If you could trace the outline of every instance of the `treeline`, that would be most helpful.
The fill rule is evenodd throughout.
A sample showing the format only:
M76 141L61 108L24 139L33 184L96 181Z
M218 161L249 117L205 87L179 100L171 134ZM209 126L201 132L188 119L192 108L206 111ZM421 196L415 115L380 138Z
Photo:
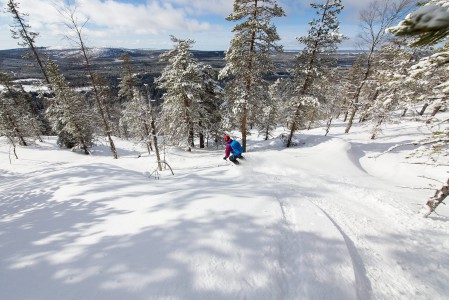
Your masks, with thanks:
M352 68L337 68L334 54L342 41L346 39L339 31L340 24L338 16L344 8L340 0L321 1L310 4L316 13L307 34L296 39L303 48L296 56L289 71L289 76L273 81L273 53L283 51L273 19L285 16L283 8L274 0L234 0L234 11L225 19L235 23L233 30L234 35L225 54L225 67L218 71L194 58L191 48L194 41L172 37L173 48L159 57L166 65L160 77L154 78L154 84L145 84L132 67L130 55L122 55L121 76L115 90L93 69L88 47L84 44L83 27L78 21L75 9L70 7L60 10L66 17L66 27L71 33L71 40L77 44L89 88L88 93L81 93L68 83L55 61L41 56L35 44L38 34L32 31L16 0L8 0L7 11L15 18L11 27L12 37L29 49L45 80L42 85L48 90L40 95L44 107L38 107L27 92L11 77L4 73L0 77L1 84L0 135L7 137L12 144L27 145L29 137L36 138L44 134L57 134L59 145L69 148L78 148L87 154L96 136L106 137L113 157L117 157L113 136L137 139L146 144L148 151L158 152L157 141L163 134L165 142L190 150L195 147L205 147L209 141L217 142L223 133L236 128L240 128L243 149L247 148L247 132L255 127L267 140L276 126L286 126L285 142L287 147L294 145L296 131L326 124L328 134L333 121L338 117L346 123L345 133L349 133L354 122L364 122L372 125L371 139L375 139L381 132L384 125L411 115L429 123L434 133L423 141L417 141L416 155L427 155L436 162L442 153L447 154L448 120L437 120L436 115L447 107L449 47L446 41L448 24L428 21L449 13L442 0L425 1L422 8L416 7L414 0L378 0L371 2L367 9L360 12L359 44L362 51ZM443 200L428 205L433 209Z

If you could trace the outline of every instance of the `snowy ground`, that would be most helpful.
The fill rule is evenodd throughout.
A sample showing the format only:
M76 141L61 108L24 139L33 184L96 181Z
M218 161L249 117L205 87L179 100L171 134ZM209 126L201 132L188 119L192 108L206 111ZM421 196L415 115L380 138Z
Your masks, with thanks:
M400 142L409 142L427 130L423 125L407 123L390 126L377 141L370 141L369 127L354 127L350 135L344 135L344 124L335 124L327 138L321 128L298 134L299 145L285 150L277 137L266 142L255 135L250 136L247 158L238 167L222 160L223 149L197 150L191 153L171 149L166 158L174 170L174 177L165 170L158 181L148 175L155 169L154 156L148 157L142 149L126 141L115 140L121 158L113 160L106 146L95 147L92 157L57 149L53 136L31 147L18 149L19 161L8 157L9 147L4 139L0 139L0 300L43 299L338 299L449 299L449 210L444 207L426 220L419 212L433 191L425 188L442 184L424 177L445 181L448 175L447 167L434 167L424 164L411 164L404 158L411 148L404 147L376 158L369 158Z

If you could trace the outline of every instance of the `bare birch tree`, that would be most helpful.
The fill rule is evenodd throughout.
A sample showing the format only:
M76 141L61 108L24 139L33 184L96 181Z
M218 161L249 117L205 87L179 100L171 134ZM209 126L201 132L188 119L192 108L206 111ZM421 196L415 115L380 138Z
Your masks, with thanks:
M108 139L112 155L116 160L118 157L116 148L112 138L112 125L109 117L108 116L108 105L106 97L102 92L103 87L102 86L100 77L94 71L91 62L88 48L84 42L83 29L88 20L87 20L80 24L76 15L76 7L66 7L60 10L61 14L68 20L65 24L70 31L74 34L74 38L67 37L78 46L92 87L96 106L102 122L104 132Z
M385 41L387 34L386 29L390 27L401 18L409 11L416 0L400 0L399 2L392 0L377 0L370 3L368 8L364 10L360 13L361 27L361 33L358 35L361 42L361 46L368 51L364 63L364 70L362 79L356 88L350 103L348 123L345 130L345 133L349 133L353 123L356 114L360 106L360 99L362 90L368 82L368 79L372 72L373 64L375 58L376 52Z

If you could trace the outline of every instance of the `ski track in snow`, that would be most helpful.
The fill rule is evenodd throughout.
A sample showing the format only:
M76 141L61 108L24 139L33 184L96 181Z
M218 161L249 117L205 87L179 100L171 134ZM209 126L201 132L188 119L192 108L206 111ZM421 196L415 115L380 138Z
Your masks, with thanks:
M287 230L283 232L284 247L293 249L297 252L292 256L301 255L301 245L294 231L309 230L297 215L296 211L307 207L307 215L315 214L313 207L304 204L310 202L328 219L339 233L344 241L354 274L354 283L355 295L351 296L335 294L335 290L329 289L330 293L324 296L318 292L290 295L284 299L318 298L353 299L441 299L443 291L433 290L428 282L418 283L426 280L425 276L418 276L404 263L400 262L400 255L396 261L387 251L379 254L376 250L378 241L370 239L380 239L387 232L392 235L402 236L413 227L410 223L412 218L420 218L415 215L404 215L404 207L397 205L388 193L380 192L374 188L357 186L357 183L347 178L334 179L315 177L315 188L325 187L332 192L324 196L310 195L304 195L308 189L301 188L298 184L304 177L295 178L293 169L287 165L277 166L272 170L268 160L258 161L258 165L268 164L267 168L260 173L269 174L267 181L279 181L273 186L283 190L288 189L297 190L291 193L295 199L290 201L287 196L278 191L276 195ZM292 284L286 284L285 295L294 292L291 287L301 281L301 276L297 276L297 271L292 268L301 269L302 265L290 265L296 260L288 255L280 258L281 266L290 264L285 270L285 278L293 279ZM408 238L408 245L404 245L400 241L395 245L399 248L406 247L413 251L413 246L420 240L428 240L429 245L433 241L418 232L411 231ZM449 262L445 254L439 253L442 263ZM428 220L419 220L424 226L433 225ZM443 278L445 269L437 268ZM384 266L394 266L385 273ZM375 218L380 213L386 217L381 219ZM363 170L358 162L354 167ZM321 265L313 265L312 269L318 269ZM349 152L348 159L353 160ZM365 173L360 176L370 176ZM289 182L286 187L283 183ZM414 240L413 236L420 237ZM360 226L361 230L356 229Z

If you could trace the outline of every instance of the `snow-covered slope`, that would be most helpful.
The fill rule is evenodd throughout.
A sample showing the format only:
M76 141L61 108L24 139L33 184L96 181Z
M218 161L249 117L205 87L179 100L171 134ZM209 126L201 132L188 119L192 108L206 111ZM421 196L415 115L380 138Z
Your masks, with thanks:
M442 208L439 215L425 219L418 213L432 191L418 188L438 183L420 176L445 181L448 168L406 163L407 149L398 149L374 159L369 157L383 152L392 145L415 137L423 130L409 125L392 125L379 140L370 141L367 127L354 127L354 133L343 135L343 125L337 124L326 138L321 128L298 135L298 146L286 150L279 139L264 141L256 135L251 135L246 159L237 167L222 160L223 148L188 152L172 149L167 153L167 160L174 169L175 175L163 170L160 181L149 175L156 167L153 156L149 157L143 149L116 138L120 159L111 159L106 146L96 146L91 157L56 148L53 136L31 147L18 149L19 160L9 161L9 147L3 139L0 144L0 299L279 299L445 299L449 293L447 284L449 269L448 211Z

